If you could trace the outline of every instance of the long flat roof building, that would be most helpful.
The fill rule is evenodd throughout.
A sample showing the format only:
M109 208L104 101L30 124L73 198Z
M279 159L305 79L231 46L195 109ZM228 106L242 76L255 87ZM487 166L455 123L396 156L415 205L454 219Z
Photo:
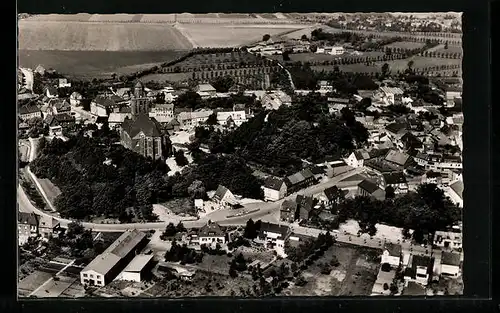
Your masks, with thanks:
M146 234L133 229L132 231L126 231L101 254L92 260L80 273L82 285L90 285L103 286L110 282L127 264L135 256L135 252L140 245L145 241Z

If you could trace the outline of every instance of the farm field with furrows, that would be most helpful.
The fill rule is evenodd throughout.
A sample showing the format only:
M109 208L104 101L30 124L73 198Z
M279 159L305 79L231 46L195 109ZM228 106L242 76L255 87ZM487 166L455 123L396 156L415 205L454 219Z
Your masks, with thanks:
M132 24L116 24L81 22L53 22L21 21L18 23L19 31L19 49L34 50L68 50L91 51L154 51L188 49L192 48L190 42L176 29L168 25L130 23Z
M140 22L143 15L139 14L93 14L88 21L91 22Z
M91 18L92 14L84 13L80 13L76 14L46 14L30 16L29 18L22 20L25 21L80 21L82 22L87 21Z
M302 28L304 25L296 25L292 24L288 25L265 25L253 24L237 26L233 25L216 25L208 27L203 24L179 24L175 26L194 46L201 47L232 47L262 40L262 36L266 34L272 35L277 35L295 28Z
M146 69L156 65L173 60L187 51L85 51L55 51L33 50L18 50L20 67L34 68L40 64L47 68L54 68L63 74L67 74L69 77L88 78L110 78L113 73L119 75L126 74L143 69Z

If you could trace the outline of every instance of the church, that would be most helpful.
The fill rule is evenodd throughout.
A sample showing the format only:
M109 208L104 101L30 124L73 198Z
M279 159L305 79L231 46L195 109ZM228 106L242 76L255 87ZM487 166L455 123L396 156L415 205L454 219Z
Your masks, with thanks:
M139 81L135 84L132 98L130 100L131 114L132 118L124 118L120 132L120 141L123 146L140 154L145 157L149 157L153 159L164 159L171 154L171 144L167 134L163 132L161 125L157 122L155 118L150 118L149 113L151 106L151 102L147 97L142 83Z

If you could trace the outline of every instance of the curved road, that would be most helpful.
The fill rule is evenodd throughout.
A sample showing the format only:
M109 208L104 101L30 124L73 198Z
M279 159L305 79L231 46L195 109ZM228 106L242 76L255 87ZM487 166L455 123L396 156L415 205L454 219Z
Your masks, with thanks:
M255 220L260 219L266 221L278 222L279 218L279 210L282 202L286 199L294 198L297 194L312 195L320 192L327 188L337 185L341 188L348 188L357 185L357 181L338 183L342 180L353 175L363 172L363 169L357 168L327 181L311 186L296 193L290 195L285 198L275 202L258 202L245 204L243 209L234 210L226 209L222 209L209 214L204 217L194 221L190 220L182 221L185 226L189 228L197 228L206 224L208 220L215 221L224 226L245 225L250 218ZM83 226L97 232L115 232L124 231L129 229L150 230L164 229L170 222L178 222L180 218L173 218L172 220L159 222L119 224L103 224L83 222ZM40 215L53 217L60 222L63 227L72 222L72 220L62 218L56 213L48 213L37 208L31 203L23 189L19 185L18 190L18 203L21 211L34 212ZM35 140L30 139L31 146L30 153L30 162L36 157L36 145ZM258 211L245 215L227 218L227 215L245 211L255 210L258 209ZM41 194L49 204L50 203L43 193ZM29 164L26 169L29 171Z

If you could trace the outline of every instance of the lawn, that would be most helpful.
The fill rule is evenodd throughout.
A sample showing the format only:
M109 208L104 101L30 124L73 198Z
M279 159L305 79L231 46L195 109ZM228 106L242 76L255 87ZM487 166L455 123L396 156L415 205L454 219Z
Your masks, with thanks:
M78 279L63 276L59 276L59 278L57 281L53 279L46 284L34 294L37 298L58 297L70 286Z
M44 178L45 179L39 178L38 179L41 187L45 193L47 197L51 203L54 203L55 198L61 193L60 189L56 186L48 179Z
M40 64L47 68L53 68L62 73L72 77L88 79L97 78L110 78L113 73L118 75L127 74L134 71L142 69L146 69L159 64L173 60L187 52L183 50L157 51L71 51L53 50L49 51L39 50L19 50L19 66L30 68L34 68Z
M212 255L205 253L203 257L202 263L196 264L196 267L207 271L208 272L217 274L222 275L229 275L229 263L232 258L228 257L226 254L222 255Z
M18 285L18 292L20 296L26 297L49 279L52 277L52 274L40 271L36 271L31 274L25 278L20 281Z
M394 48L411 49L415 49L424 47L425 44L424 43L414 42L402 41L400 42L396 42L386 45L385 46L385 47L390 48Z
M304 286L292 286L283 293L289 296L364 296L370 295L377 276L379 264L376 257L380 254L379 250L363 248L342 244L337 244L325 252L324 256L315 262L301 273L308 283ZM321 274L321 268L317 265L330 261L335 254L340 264L338 267L334 267L329 275Z
M192 215L196 215L195 208L194 210L194 206L191 202L191 199L187 198L179 198L167 202L161 203L161 204L173 213L178 215L183 213Z

